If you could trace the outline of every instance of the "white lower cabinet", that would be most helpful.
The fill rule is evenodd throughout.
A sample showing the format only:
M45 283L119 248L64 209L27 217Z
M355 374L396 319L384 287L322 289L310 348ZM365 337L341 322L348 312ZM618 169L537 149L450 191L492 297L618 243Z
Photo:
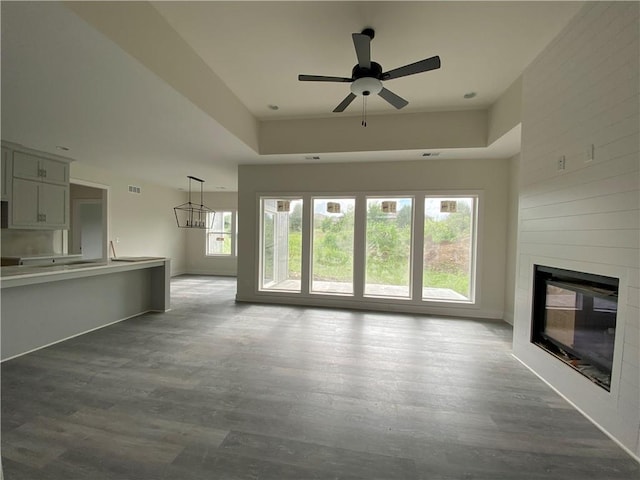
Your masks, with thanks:
M12 188L13 193L11 204L11 226L15 228L60 229L69 229L69 187L16 178L14 178Z

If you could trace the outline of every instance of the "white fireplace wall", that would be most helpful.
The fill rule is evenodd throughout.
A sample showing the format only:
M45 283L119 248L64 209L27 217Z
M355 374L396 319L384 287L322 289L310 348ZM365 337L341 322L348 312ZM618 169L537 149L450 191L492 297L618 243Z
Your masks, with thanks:
M519 180L519 202L513 351L515 355L636 457L640 457L640 230L640 162L639 2L588 2L568 25L526 70L523 76L522 144ZM530 342L533 264L539 264L620 278L620 287L612 391L607 392Z

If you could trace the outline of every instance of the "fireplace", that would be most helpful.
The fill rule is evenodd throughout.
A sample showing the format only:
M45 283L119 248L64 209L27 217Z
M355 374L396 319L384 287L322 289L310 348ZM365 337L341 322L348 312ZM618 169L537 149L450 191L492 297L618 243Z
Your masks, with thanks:
M533 305L531 341L604 389L610 391L615 338L619 279L544 266L534 265Z

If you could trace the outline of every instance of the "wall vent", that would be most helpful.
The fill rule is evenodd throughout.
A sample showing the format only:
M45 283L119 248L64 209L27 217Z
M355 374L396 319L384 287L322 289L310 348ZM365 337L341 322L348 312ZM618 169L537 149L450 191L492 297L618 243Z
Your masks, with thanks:
M141 194L141 187L137 186L129 185L128 188L129 193L137 194Z

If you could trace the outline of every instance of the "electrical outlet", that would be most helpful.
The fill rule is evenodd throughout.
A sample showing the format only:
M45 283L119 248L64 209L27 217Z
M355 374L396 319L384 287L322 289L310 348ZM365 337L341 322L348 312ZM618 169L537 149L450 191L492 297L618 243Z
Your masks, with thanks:
M563 155L559 157L557 163L557 168L559 171L564 170L565 170L566 164L566 160L564 155Z

